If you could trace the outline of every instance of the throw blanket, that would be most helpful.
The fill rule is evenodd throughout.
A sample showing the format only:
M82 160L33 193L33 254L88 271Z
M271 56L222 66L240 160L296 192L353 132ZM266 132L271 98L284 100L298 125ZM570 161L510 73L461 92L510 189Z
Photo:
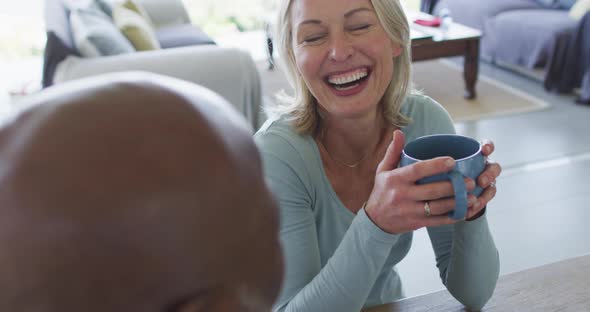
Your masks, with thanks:
M564 34L558 38L554 46L554 50L547 65L544 85L546 89L563 93L569 93L575 88L581 88L580 96L577 100L578 103L590 104L590 11L580 20L576 30L572 33Z

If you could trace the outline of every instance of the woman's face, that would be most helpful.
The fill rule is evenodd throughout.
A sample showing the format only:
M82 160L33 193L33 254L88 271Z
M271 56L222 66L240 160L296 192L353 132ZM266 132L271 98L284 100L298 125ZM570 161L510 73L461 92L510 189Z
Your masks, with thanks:
M361 116L375 110L392 78L393 72L393 59L401 54L400 46L392 42L381 25L370 0L293 0L290 19L293 31L293 48L296 65L306 84L325 112L335 118L352 118Z

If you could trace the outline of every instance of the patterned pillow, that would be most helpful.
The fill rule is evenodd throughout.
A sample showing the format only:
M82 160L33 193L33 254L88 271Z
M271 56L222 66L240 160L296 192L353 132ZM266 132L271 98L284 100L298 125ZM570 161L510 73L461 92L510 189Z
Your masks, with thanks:
M81 8L75 9L70 12L70 23L75 45L80 54L85 57L94 57L114 55L134 52L135 50L131 44L113 23L111 19L106 14L92 6L87 8Z
M134 0L127 0L123 2L123 6L128 9L135 12L136 13L142 17L149 25L153 25L153 24L150 17L148 13L145 9L138 1Z
M155 33L151 26L142 16L131 10L121 5L115 5L113 12L113 19L117 27L126 38L131 42L135 49L139 51L154 50L161 48Z
M557 0L536 0L536 2L540 4L542 6L548 8L558 8L559 6L559 2L558 4Z
M112 9L113 11L112 4L106 0L96 0L94 1L97 7L101 9L100 10L112 18L113 14Z

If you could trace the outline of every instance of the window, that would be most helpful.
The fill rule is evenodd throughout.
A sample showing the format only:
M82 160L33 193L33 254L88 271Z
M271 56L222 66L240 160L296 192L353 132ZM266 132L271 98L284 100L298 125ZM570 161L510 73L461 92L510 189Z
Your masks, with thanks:
M43 7L40 0L20 0L18 1L0 1L0 92L9 92L16 95L30 92L39 88L41 77L42 57L45 38L43 19Z

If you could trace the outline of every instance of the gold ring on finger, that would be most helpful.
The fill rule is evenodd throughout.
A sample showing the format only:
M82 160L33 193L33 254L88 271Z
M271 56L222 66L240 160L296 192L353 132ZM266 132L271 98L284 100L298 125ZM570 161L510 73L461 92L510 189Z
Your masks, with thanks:
M429 202L427 201L424 202L424 208L423 206L425 214L426 217L430 217L431 216L431 212L429 204Z

